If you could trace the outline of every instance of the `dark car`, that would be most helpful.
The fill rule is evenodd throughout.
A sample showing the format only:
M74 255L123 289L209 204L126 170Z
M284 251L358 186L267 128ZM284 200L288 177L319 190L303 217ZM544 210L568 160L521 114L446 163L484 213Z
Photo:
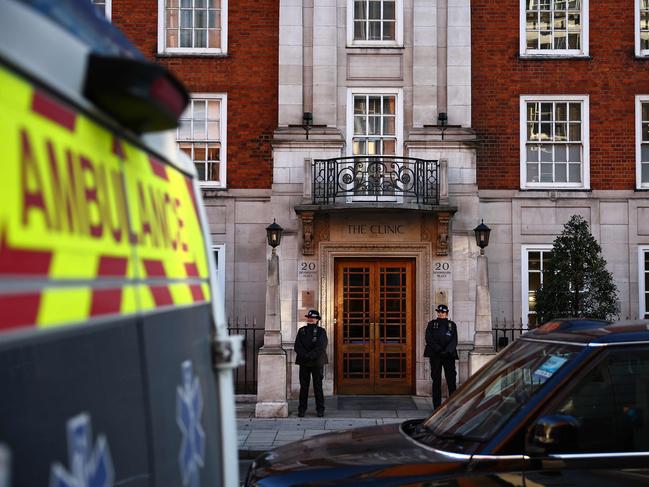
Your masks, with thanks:
M468 381L428 419L349 430L323 435L275 449L258 457L251 466L246 482L247 486L402 485L447 486L491 485L496 486L624 486L649 485L649 321L622 322L611 325L602 321L561 320L548 323L522 336Z

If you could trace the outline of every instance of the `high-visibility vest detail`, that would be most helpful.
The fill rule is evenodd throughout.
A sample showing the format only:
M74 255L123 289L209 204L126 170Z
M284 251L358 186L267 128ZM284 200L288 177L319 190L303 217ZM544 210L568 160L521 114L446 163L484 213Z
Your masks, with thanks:
M22 327L47 327L81 323L92 319L172 305L192 305L210 299L206 249L190 178L173 167L153 158L145 151L114 134L82 113L39 88L35 88L5 67L0 66L0 105L5 115L0 116L0 130L6 143L0 145L0 258L0 331Z

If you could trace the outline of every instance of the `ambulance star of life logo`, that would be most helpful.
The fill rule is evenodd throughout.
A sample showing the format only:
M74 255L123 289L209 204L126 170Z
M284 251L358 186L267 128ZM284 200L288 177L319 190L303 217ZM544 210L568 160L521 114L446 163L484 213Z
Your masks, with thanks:
M203 467L205 455L205 434L201 424L201 418L203 406L202 394L198 377L194 377L192 362L188 360L181 364L182 376L182 385L177 387L177 399L176 418L183 436L182 442L179 454L179 460L183 485L195 487L199 486L199 467Z
M82 413L70 419L67 423L67 433L69 470L59 463L52 465L50 481L50 487L113 487L114 472L108 444L104 435L99 435L93 450L92 443L92 433L90 417L87 413Z

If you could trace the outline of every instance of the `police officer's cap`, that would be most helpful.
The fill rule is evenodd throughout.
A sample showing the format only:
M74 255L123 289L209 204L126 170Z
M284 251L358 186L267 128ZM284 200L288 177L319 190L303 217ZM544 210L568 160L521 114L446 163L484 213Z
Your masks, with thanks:
M314 309L310 309L312 310L309 310L305 316L305 317L310 318L314 318L318 320L321 320L321 317L318 311Z
M437 306L436 310L439 314L440 312L444 313L448 313L449 311L449 307L443 304L441 304Z

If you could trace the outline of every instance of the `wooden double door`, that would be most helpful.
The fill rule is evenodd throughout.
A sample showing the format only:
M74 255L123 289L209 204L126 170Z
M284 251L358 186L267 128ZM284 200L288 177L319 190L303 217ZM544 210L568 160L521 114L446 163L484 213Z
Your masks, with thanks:
M335 319L336 393L341 394L409 394L413 392L413 360L414 302L414 260L336 260Z

